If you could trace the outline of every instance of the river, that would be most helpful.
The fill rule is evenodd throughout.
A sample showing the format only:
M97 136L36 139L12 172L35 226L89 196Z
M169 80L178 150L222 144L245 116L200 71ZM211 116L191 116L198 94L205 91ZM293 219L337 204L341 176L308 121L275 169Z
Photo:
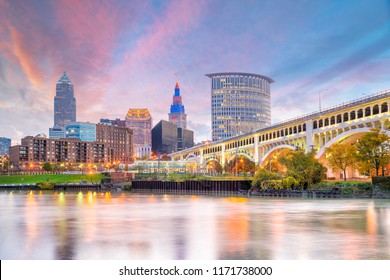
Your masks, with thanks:
M130 259L149 260L254 259L281 260L390 259L390 200L355 199L250 198L207 196L151 195L115 192L109 193L83 192L61 192L15 191L11 192L3 191L0 195L0 259L16 260L47 259L113 260Z

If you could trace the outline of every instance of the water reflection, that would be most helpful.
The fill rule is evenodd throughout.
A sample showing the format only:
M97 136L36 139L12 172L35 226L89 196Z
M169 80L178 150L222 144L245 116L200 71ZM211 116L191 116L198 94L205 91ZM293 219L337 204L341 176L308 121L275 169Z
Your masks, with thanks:
M0 192L0 259L7 259L390 259L390 200L376 200L276 199L159 195L142 195L123 193L111 193L83 192L75 193L57 192Z

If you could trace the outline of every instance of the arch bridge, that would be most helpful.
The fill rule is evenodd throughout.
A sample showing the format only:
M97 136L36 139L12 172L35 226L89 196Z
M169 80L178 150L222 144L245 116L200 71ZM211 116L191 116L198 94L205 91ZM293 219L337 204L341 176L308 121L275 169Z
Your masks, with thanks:
M343 141L349 141L365 133L369 132L371 128L381 128L389 133L390 127L389 117L390 117L389 107L390 103L390 90L378 93L319 111L274 124L270 126L245 134L213 142L210 142L171 154L172 160L188 160L195 161L200 165L204 167L205 163L211 160L218 161L222 167L231 159L238 156L244 156L253 161L259 166L263 166L268 163L271 158L277 154L300 147L306 150L315 149L317 152L316 157L320 159L324 156L325 149L335 143Z

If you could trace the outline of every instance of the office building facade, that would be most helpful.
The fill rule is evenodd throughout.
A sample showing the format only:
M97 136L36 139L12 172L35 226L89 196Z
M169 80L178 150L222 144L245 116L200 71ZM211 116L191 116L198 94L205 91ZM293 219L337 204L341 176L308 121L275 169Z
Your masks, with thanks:
M0 137L0 156L10 155L9 154L9 149L11 145L11 139L3 137Z
M116 126L114 125L102 124L101 123L96 125L96 139L97 141L105 144L107 149L107 158L108 162L115 164L125 164L133 162L133 134L131 129L124 127Z
M151 146L151 139L152 119L151 115L148 109L144 108L134 109L134 108L129 109L125 118L126 127L132 130L133 134L133 143L134 151L139 151L143 147ZM137 153L134 157L141 158ZM151 155L147 156L150 157Z
M124 120L122 120L118 118L114 120L106 119L100 119L100 124L110 125L122 127L126 127L126 121Z
M152 128L152 152L157 155L168 154L177 151L177 126L169 121L162 120Z
M54 139L66 138L66 134L65 127L53 126L55 127L49 128L49 138Z
M206 76L211 78L211 102L212 140L215 141L235 136L271 125L271 98L270 85L274 82L271 78L261 75L248 73L232 72L219 73L207 74Z
M151 144L151 138L152 118L149 111L145 107L140 109L129 109L125 118L126 122L126 127L131 129L133 132L133 136L134 146L138 145Z
M180 94L180 88L177 81L176 81L176 85L174 90L174 94L172 99L172 103L170 109L169 118L169 122L173 123L173 124L177 125L177 127L186 129L187 127L187 115L185 114L185 110L184 106L182 102L182 97Z
M69 122L76 122L76 100L74 96L74 87L65 71L58 81L56 85L56 95L54 98L54 126L64 127Z
M89 142L95 142L96 140L96 124L85 122L68 122L65 127L65 132L66 138L78 139L79 140Z
M156 124L152 130L152 152L157 155L168 154L175 152L179 150L192 147L194 142L193 137L193 131L188 130L183 128L178 128L176 124L163 120L162 120L157 124Z
M43 163L48 162L54 164L65 164L69 166L80 166L80 164L87 164L102 167L108 163L106 144L97 142L87 142L74 139L51 139L39 135L35 136L27 136L21 140L21 145L18 145L10 147L10 161L15 171L39 171Z
M194 132L190 130L178 127L177 130L178 139L177 140L177 147L178 151L184 150L185 149L190 148L194 146Z

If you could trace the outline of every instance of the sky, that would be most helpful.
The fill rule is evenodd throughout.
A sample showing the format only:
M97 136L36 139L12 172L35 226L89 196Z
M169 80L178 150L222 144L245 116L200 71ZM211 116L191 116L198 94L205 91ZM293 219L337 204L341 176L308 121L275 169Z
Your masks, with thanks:
M321 107L325 108L382 91L390 89L390 0L326 0L322 1L258 0L187 0L148 1L46 0L0 0L0 137L10 137L14 146L26 135L48 134L48 129L54 125L54 106L55 86L63 71L67 72L73 84L77 105L77 120L97 123L102 118L124 118L129 108L148 108L152 115L154 125L162 119L167 120L177 76L187 115L188 128L194 130L195 142L211 139L211 80L204 74L220 72L248 72L267 76L275 80L271 87L271 104L272 124L319 110L319 92L321 96Z

